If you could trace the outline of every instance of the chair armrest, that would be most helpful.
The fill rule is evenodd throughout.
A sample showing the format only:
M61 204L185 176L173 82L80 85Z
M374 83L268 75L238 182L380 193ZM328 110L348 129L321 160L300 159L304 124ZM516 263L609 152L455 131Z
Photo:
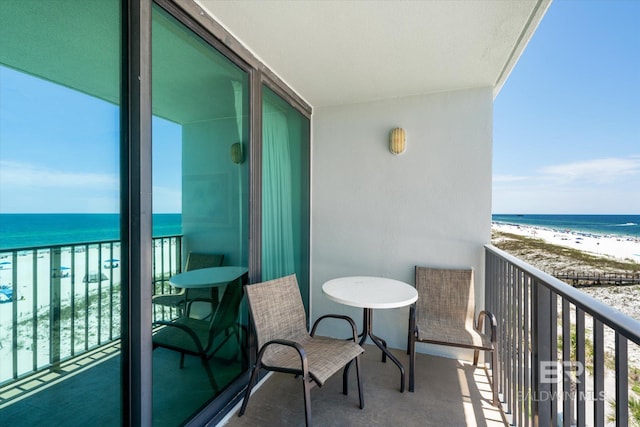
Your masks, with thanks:
M191 308L191 305L195 302L206 302L212 304L212 315L214 314L217 308L218 303L219 302L215 300L210 298L194 298L192 299L188 299L186 302L186 308L185 310L186 316L189 316Z
M267 348L271 345L282 345L294 348L298 353L300 355L302 368L303 376L306 380L308 377L308 365L307 356L305 351L301 344L297 342L289 340L281 339L274 339L264 344L261 348L258 354L257 360L257 364L261 364L262 359L263 355Z
M153 322L153 325L160 325L168 327L175 328L181 330L189 335L196 345L200 353L204 353L204 348L203 348L199 339L196 333L190 328L185 325L176 322L160 321L162 320Z
M485 316L489 319L491 328L491 336L490 338L492 343L496 343L497 331L497 321L495 315L488 311L484 310L479 313L478 318L477 330L481 332L483 331L484 321Z
M353 334L353 338L354 342L357 342L357 331L355 323L351 317L344 315L330 314L326 314L328 315L324 315L317 319L312 328L310 336L311 334L312 338L315 334L316 329L320 321L329 318L341 319L347 321L351 326Z
M160 294L152 295L152 301L154 301L166 299L170 298L172 299L178 297L184 299L184 295L178 293L175 293L171 294Z

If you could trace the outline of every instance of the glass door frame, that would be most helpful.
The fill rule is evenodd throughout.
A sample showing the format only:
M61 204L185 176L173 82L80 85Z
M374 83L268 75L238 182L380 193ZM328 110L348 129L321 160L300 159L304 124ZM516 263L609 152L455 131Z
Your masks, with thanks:
M308 119L312 113L312 108L193 1L153 0L121 0L122 9L121 118L121 180L122 292L122 413L121 419L124 426L152 426L152 349L151 334L152 232L152 146L151 31L152 4L159 6L249 75L249 231L248 264L249 284L261 281L262 191L262 86L267 86ZM219 396L186 424L200 425L219 422L241 398L249 376L248 370L222 392ZM254 342L250 339L249 366L255 363Z

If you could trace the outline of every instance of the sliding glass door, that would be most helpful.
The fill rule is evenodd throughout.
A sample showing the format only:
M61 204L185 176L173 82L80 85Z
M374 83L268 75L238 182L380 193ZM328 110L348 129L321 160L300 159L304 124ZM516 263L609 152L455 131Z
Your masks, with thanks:
M199 425L218 418L241 393L251 362L250 320L241 285L296 273L307 311L309 307L309 118L291 105L292 94L270 81L271 72L244 51L232 51L206 22L193 14L193 2L116 0L0 0L0 424L28 426L46 424L71 426L137 424L164 426ZM297 108L311 109L296 100Z
M184 273L179 277L172 273L154 287L153 310L156 317L153 340L153 425L175 426L184 423L225 390L227 386L247 370L246 331L246 307L240 299L248 265L248 99L248 74L159 7L154 7L152 25L153 160L153 193L154 221L172 218L180 223L182 238L176 271ZM211 275L210 284L197 282L191 272L203 268L199 273ZM222 283L214 277L225 272L232 272L229 282ZM183 288L174 284L182 278Z
M120 354L122 283L120 259L120 114L121 6L119 0L105 0L97 2L18 0L2 0L0 7L0 425L92 425L98 418L103 425L119 425L121 417L121 361Z

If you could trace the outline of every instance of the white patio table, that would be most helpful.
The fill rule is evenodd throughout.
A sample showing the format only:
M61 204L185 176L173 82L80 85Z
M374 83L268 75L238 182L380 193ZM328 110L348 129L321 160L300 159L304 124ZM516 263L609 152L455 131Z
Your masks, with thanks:
M199 288L207 288L221 286L226 284L240 277L248 271L246 267L233 266L225 266L221 267L212 267L193 270L172 276L169 280L171 286L188 289Z
M185 302L188 302L188 294L190 289L201 288L208 288L221 287L239 278L248 272L247 267L231 266L224 266L220 267L212 267L193 270L177 274L173 276L169 279L169 284L172 286L185 289ZM203 318L210 314L212 310L204 311L201 309L196 309L192 317Z
M368 336L382 352L382 362L386 362L388 356L399 369L401 374L401 382L400 391L404 393L405 375L404 368L400 361L388 351L386 341L373 333L373 309L386 309L403 307L411 304L418 299L417 290L412 286L404 282L388 278L364 276L340 277L326 282L322 285L322 291L329 299L345 305L363 308L363 331L359 336L361 337L360 344L364 343Z

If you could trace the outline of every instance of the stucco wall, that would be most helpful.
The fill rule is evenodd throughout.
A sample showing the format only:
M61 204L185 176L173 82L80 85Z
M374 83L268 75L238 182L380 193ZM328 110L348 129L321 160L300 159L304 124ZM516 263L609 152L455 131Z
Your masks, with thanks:
M491 222L492 88L476 89L394 99L363 104L318 108L314 110L312 121L312 235L311 287L312 321L325 313L342 313L352 316L361 330L362 310L341 305L328 300L322 293L321 286L326 281L340 276L367 275L387 277L414 284L414 265L442 267L473 267L476 279L476 301L481 305L484 298L483 244L489 242ZM408 308L374 311L374 331L395 348L406 348ZM407 132L407 151L397 157L388 151L389 130L402 126ZM420 351L466 358L471 356L471 352L421 347ZM345 335L331 323L319 332L330 335Z

